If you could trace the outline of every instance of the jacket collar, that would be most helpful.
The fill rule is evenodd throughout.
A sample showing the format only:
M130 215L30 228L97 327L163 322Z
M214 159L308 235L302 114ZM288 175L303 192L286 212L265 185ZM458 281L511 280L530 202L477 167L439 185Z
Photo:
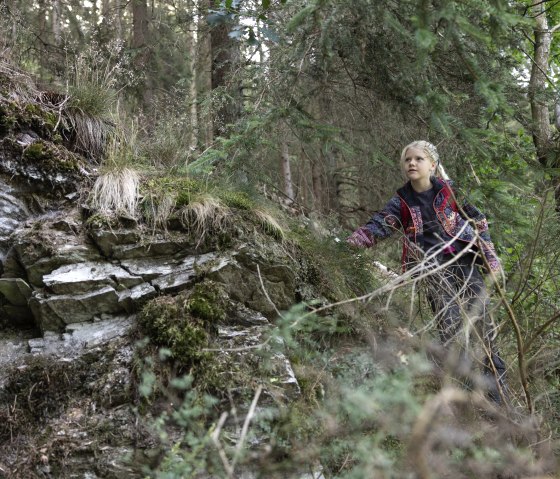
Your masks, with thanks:
M407 183L397 190L398 195L402 197L409 205L411 200L415 193L409 180ZM432 176L430 180L433 186L436 195L447 185L442 179Z

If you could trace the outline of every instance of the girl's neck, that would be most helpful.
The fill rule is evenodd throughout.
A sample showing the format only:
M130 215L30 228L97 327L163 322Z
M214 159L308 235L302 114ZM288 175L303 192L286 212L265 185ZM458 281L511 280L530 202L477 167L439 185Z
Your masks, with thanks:
M428 178L421 178L423 179L415 180L411 180L411 185L414 191L418 193L421 193L430 190L433 186L430 179Z

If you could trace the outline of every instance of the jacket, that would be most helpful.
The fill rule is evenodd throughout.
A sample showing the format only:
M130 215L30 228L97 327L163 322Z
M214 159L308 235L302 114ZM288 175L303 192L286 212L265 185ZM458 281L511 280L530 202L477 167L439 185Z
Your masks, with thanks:
M415 261L414 250L423 249L424 242L423 235L423 223L419 207L410 207L410 198L414 193L409 182L398 190L381 211L377 213L363 226L357 229L347 240L351 244L368 247L374 246L377 242L390 236L399 229L404 232L403 240L402 266L405 271L406 265ZM451 187L453 182L432 177L432 184L436 191L433 206L437 218L447 235L458 238L455 240L467 243L473 242L473 250L481 250L492 272L498 272L501 267L488 230L488 223L484 214L474 206L468 203L462 205L463 216L456 202Z

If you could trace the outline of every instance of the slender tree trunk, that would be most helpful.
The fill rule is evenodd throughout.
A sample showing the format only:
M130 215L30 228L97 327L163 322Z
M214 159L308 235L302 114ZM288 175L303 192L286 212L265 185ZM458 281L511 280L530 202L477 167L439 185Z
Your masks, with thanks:
M58 46L61 42L61 7L60 0L53 0L52 15L52 31L54 40L54 44Z
M532 136L539 162L545 167L558 168L560 164L560 145L554 143L550 119L549 103L546 97L547 74L549 70L550 50L552 34L549 28L546 13L547 4L541 0L533 0L532 13L535 18L534 37L534 55L528 92L531 107L532 123ZM560 179L556 177L553 184L555 189L556 207L560 213Z
M534 30L534 61L532 65L529 87L529 97L531 105L531 112L533 124L533 141L537 151L537 155L540 162L546 165L547 161L548 151L550 147L551 133L548 104L545 97L549 57L550 53L551 37L546 16L546 4L540 0L535 0L532 8L536 24Z
M195 2L192 0L187 0L187 15L192 19L188 22L186 34L186 43L189 61L189 86L188 95L190 124L189 145L190 149L195 149L198 145L199 136L198 125L198 111L197 104L198 100L197 89L197 45L194 32L196 31L197 25L195 18Z
M232 25L228 23L222 23L211 27L210 31L211 41L212 63L212 90L222 87L227 91L227 97L222 100L219 107L216 112L215 134L219 135L223 135L227 134L228 126L233 123L239 117L241 96L240 93L240 85L236 81L233 74L240 60L239 44L229 36L229 32Z
M122 5L121 0L114 0L114 7L115 29L115 35L117 40L123 40L122 19Z
M316 211L321 212L322 210L322 198L323 194L321 176L320 163L315 156L311 160L311 177L312 181L313 201L313 206Z
M291 170L289 151L288 145L286 141L282 141L281 146L281 166L282 174L284 181L284 193L291 204L294 200L294 193Z
M149 21L147 4L146 0L131 0L133 26L131 46L136 55L135 60L136 69L146 73L145 79L141 94L144 109L150 105L153 95L153 78L150 66L151 60L151 51L149 43Z
M213 3L209 0L201 6L201 10L199 13L199 18L197 32L197 48L196 65L195 69L196 73L197 105L197 121L199 132L199 140L203 143L205 148L209 148L213 141L213 136L214 128L212 118L211 109L209 106L212 87L212 54L210 32L210 28L206 21L206 16L209 8Z

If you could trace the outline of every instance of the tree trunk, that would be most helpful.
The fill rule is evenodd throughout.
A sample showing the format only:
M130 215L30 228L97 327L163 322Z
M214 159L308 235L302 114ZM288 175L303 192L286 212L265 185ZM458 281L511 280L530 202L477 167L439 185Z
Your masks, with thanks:
M311 160L311 177L312 181L313 201L313 206L316 211L321 212L322 210L322 194L323 196L322 186L320 166L320 163L315 155Z
M281 146L281 166L282 174L284 181L284 193L290 203L294 202L294 192L291 171L290 159L288 145L286 141L282 141Z
M151 60L151 50L149 44L149 23L147 3L146 0L131 0L133 27L131 45L136 54L134 62L137 71L150 72L146 74L144 83L142 86L141 96L144 109L151 104L153 87L152 82L152 74L150 66Z
M115 13L114 11L115 19L115 28L116 32L115 32L117 41L118 40L122 40L123 38L122 25L122 7L121 0L114 0L114 5Z
M545 9L546 5L542 0L534 0L532 8L536 23L534 30L534 60L532 66L528 93L531 105L531 111L533 126L532 136L537 152L537 157L542 164L546 166L551 137L551 133L548 104L545 97L549 57L550 53L551 36L548 26Z
M228 126L234 123L238 117L240 112L240 87L232 76L240 60L239 44L229 36L229 31L232 25L228 23L222 23L212 27L210 31L211 39L212 65L212 90L222 87L226 90L226 95L220 104L216 112L216 121L214 126L216 135L223 135L227 134Z
M541 0L533 0L532 12L536 22L534 30L534 60L532 66L528 92L531 107L532 125L532 136L539 162L546 168L558 168L560 164L560 148L553 140L548 101L546 97L547 72L549 71L549 62L552 34L549 28L546 13L547 4ZM556 206L560 213L560 179L555 176L554 182Z
M210 28L205 19L212 2L208 1L207 3L202 5L199 13L199 17L197 33L197 38L196 75L197 121L199 133L199 139L204 145L205 149L210 147L213 141L213 134L214 130L211 112L208 106L212 88L212 57L210 33ZM203 100L207 100L204 107Z
M198 145L199 138L198 123L198 111L197 104L198 100L197 89L197 42L194 34L197 22L195 20L195 4L193 0L187 0L187 7L189 18L191 18L188 23L186 30L186 43L189 65L189 98L188 96L189 106L190 129L189 136L189 149L194 150Z
M52 15L52 30L54 41L54 43L57 47L61 42L61 7L60 0L53 0Z

